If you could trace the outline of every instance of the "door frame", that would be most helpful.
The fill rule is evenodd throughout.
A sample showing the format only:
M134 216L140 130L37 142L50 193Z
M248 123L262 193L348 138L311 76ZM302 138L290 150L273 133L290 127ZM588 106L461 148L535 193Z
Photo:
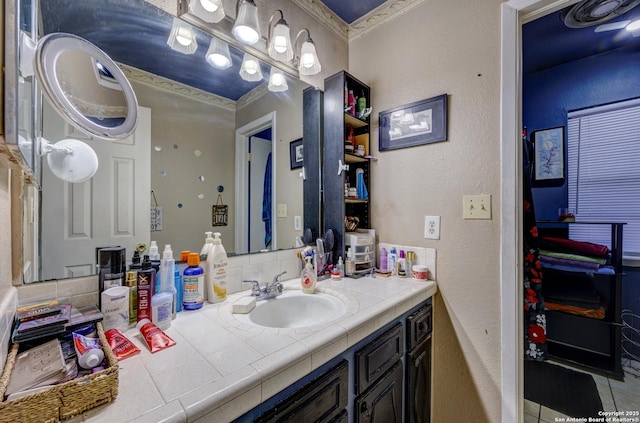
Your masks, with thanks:
M276 132L276 111L273 111L237 129L235 133L235 243L236 253L247 253L248 247L247 237L248 233L248 215L247 211L248 203L246 196L248 181L247 173L248 169L248 162L247 158L249 138L254 135L269 127L272 128L272 214L272 233L271 250L277 250L277 237L276 200L277 151L277 144L273 141L277 139Z
M522 251L523 247L522 230L522 181L523 166L522 161L522 82L523 78L521 62L522 52L522 25L528 22L563 8L578 0L510 0L501 4L501 104L500 108L501 146L501 229L500 252L501 318L501 419L502 423L522 422L524 406L523 347L523 282Z

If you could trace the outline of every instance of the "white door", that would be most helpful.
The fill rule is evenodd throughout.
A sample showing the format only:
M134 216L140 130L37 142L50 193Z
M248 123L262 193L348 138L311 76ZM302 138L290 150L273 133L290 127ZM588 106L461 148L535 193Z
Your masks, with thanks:
M108 246L122 246L126 248L127 259L131 258L137 242L147 242L150 238L150 156L151 134L151 109L139 107L137 129L133 135L121 141L106 141L93 138L76 130L59 116L45 101L43 107L43 137L53 143L65 138L74 138L84 141L94 149L99 159L99 167L94 177L87 182L74 184L62 181L52 174L45 163L43 167L42 188L41 267L43 280L63 277L78 277L96 273L96 248Z
M273 203L273 195L271 191L271 181L269 181L269 189L265 191L265 174L268 157L272 149L270 140L260 138L253 136L249 140L251 154L249 188L249 252L257 252L264 249L271 250L272 242L267 245L265 244L266 232L266 227L263 218L263 205L265 194L270 196L269 204ZM270 216L270 220L271 232L269 237L273 237L273 232L275 216ZM269 214L271 214L272 207L269 205Z

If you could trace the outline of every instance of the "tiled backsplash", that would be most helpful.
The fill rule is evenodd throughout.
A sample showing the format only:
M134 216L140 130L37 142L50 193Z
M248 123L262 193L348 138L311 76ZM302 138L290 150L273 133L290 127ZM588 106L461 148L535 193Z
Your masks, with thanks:
M25 304L57 298L61 301L70 303L76 307L98 303L98 276L89 276L80 278L51 281L23 285L17 289L12 286L0 299L0 356L3 367L6 360L8 348L10 341L10 331L16 308L18 304ZM229 257L228 280L227 288L229 293L251 289L249 284L242 286L242 280L257 280L263 283L272 280L273 276L284 271L288 272L282 279L290 279L299 277L301 270L301 263L296 254L298 250L294 249L233 257ZM436 279L436 249L405 246L397 244L379 243L378 251L384 246L388 251L392 246L399 250L412 251L416 252L418 264L424 264L428 267L430 274L430 279Z
M388 243L378 243L377 248L376 256L379 263L380 250L384 247L388 252L393 246L399 254L399 250L408 251L412 251L416 253L416 262L412 264L426 265L429 272L429 279L436 281L436 249L430 248L415 247L398 244Z

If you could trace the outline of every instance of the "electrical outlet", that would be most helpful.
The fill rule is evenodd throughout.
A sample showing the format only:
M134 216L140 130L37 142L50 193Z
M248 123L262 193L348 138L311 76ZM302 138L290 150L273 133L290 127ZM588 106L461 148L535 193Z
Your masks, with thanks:
M431 239L440 239L440 216L425 216L424 238Z
M277 204L277 217L280 218L286 218L287 216L287 204Z
M298 230L296 231L302 230L302 221L301 216L297 215L295 216L294 217L294 230Z
M490 220L492 219L491 212L491 194L485 194L481 195L463 195L463 219L481 219Z

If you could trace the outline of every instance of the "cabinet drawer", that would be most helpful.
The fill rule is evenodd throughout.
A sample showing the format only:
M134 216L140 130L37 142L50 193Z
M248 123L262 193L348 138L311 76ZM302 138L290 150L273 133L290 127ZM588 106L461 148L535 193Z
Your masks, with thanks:
M402 388L403 377L402 362L397 362L392 368L363 394L359 396L355 399L354 410L354 423L402 423L402 398L403 386Z
M409 316L407 319L407 349L412 350L419 344L429 337L432 331L432 305L427 305Z
M299 423L313 422L317 423L324 422L344 422L346 417L345 409L348 403L348 362L344 359L338 365L308 384L279 403L275 407L256 419L256 423L277 422L292 422Z
M402 324L398 323L380 336L359 350L355 353L356 375L355 374L356 392L361 393L371 385L386 371L392 367L395 363L401 359L403 352L403 337Z

